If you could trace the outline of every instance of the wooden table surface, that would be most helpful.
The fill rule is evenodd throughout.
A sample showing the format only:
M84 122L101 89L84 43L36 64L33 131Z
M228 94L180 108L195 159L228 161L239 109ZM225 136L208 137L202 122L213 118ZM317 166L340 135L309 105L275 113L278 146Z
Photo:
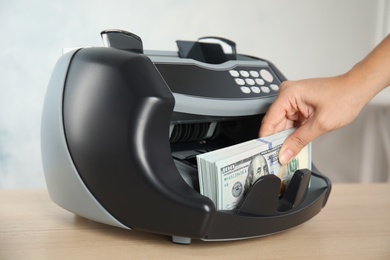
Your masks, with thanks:
M178 245L171 242L170 237L136 231L130 231L101 224L79 217L59 207L51 201L46 190L0 190L0 259L191 259L307 259L390 259L390 184L334 184L328 203L319 214L307 222L290 230L275 235L245 240L222 242L207 242L194 239L190 245Z

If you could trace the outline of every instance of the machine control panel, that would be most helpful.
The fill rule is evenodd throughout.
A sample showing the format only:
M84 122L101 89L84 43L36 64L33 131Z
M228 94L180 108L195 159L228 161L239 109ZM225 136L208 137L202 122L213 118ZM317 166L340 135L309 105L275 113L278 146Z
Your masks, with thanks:
M195 41L184 41L180 40L176 41L179 50L176 56L169 59L152 60L173 92L193 96L217 99L255 99L276 96L282 80L267 61L239 54L236 53L236 46L234 42L220 37L205 37Z
M281 81L270 67L264 65L256 66L244 66L240 65L229 69L221 69L221 70L205 68L196 64L190 65L159 63L154 62L157 68L170 88L172 92L187 95L210 98L223 99L254 99L275 96L278 92Z

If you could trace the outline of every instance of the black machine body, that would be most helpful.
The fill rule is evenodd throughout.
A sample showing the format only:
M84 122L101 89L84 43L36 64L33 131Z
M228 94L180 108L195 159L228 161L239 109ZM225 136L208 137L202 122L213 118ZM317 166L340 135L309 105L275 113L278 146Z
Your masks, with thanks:
M52 200L62 207L76 214L96 221L123 228L170 235L176 243L190 243L191 239L214 240L231 240L262 236L280 232L303 223L317 214L326 203L331 187L330 181L315 169L297 171L284 195L279 197L280 180L272 175L259 179L247 194L237 209L226 211L217 210L210 199L200 194L197 174L196 155L256 138L262 117L277 95L281 83L286 79L270 61L236 53L236 45L231 41L216 37L207 37L195 42L178 41L178 52L143 50L141 38L133 34L118 30L101 32L107 47L80 48L64 54L56 64L47 91L42 120L42 155L46 182Z

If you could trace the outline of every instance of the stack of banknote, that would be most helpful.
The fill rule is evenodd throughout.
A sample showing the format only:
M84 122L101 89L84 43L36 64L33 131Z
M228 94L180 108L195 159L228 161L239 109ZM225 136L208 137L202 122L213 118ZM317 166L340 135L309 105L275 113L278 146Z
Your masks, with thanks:
M311 143L307 146L293 159L286 165L279 164L278 156L280 149L284 141L295 129L290 129L264 138L259 138L203 154L197 156L198 172L199 178L200 192L211 199L219 210L230 210L235 209L256 180L265 175L273 174L279 177L282 183L281 188L281 194L288 185L294 172L299 169L311 169Z

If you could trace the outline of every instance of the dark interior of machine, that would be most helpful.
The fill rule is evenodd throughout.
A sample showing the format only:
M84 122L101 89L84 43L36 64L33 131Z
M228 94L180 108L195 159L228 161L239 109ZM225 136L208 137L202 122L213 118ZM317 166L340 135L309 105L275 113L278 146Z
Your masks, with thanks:
M258 115L232 118L226 117L221 118L217 117L199 117L193 116L193 120L188 120L191 116L187 116L187 120L183 122L179 121L183 114L174 114L172 122L175 122L170 138L171 149L173 158L178 170L187 183L199 192L199 186L197 166L196 156L201 154L257 138L262 117ZM205 137L212 123L216 124L213 132L211 136Z

